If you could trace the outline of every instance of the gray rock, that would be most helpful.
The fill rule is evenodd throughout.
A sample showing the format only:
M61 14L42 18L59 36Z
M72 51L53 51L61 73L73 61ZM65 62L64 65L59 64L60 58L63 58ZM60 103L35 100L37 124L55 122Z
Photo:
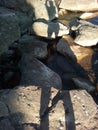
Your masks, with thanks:
M54 87L58 89L59 89L63 86L62 85L61 79L58 74L54 72L46 66L41 62L35 58L31 57L30 55L28 56L29 55L24 55L20 63L21 70L22 74L21 83L19 84L27 86L28 85L35 85L41 87Z
M9 114L7 106L4 102L0 101L0 117L8 116Z
M41 58L39 59L44 58L46 57L48 52L47 51L47 46L48 44L47 43L37 39L37 38L32 36L26 35L24 35L19 41L20 45L19 43L19 48L20 48L22 53L26 53L26 55L30 55L32 58L32 56L37 58Z
M80 21L76 21L75 26L73 26L70 28L76 32L76 37L74 41L76 43L82 46L93 46L97 44L98 42L98 32L97 34L98 30L98 26L93 24L92 23L81 20Z
M15 15L16 14L8 10L3 10L5 9L0 8L0 53L1 53L7 50L9 45L12 44L12 43L20 38L20 31L18 17Z
M15 130L13 126L12 126L10 121L7 119L2 119L4 120L0 121L0 130Z
M43 20L35 22L34 22L32 26L32 30L33 32L31 33L34 33L39 36L44 37L48 39L56 39L54 38L62 36L68 34L69 34L69 30L68 27L67 27L61 23L59 22L50 22Z
M57 51L64 55L64 56L68 56L72 59L76 61L76 55L75 57L74 53L70 47L68 42L63 38L62 39L61 38L57 44Z
M28 32L30 27L31 27L33 20L34 19L30 16L28 16L28 14L18 11L14 10L13 11L16 15L18 17L19 23L21 34L23 34L27 32L27 30Z
M89 0L85 0L87 1L83 0L74 1L72 0L61 0L61 2L59 8L62 8L73 11L93 11L98 10L98 1L96 0L95 1Z
M80 19L90 19L94 18L98 16L98 11L94 12L84 12L84 13L80 15ZM97 24L98 26L98 22L95 20Z
M23 12L29 12L30 8L30 6L27 1L28 0L12 0L14 1L10 0L0 0L0 6L6 7L12 9L19 10Z
M38 40L38 37L36 36L26 34L22 36L21 37L18 41L20 45L21 44L32 43L34 39L35 40Z

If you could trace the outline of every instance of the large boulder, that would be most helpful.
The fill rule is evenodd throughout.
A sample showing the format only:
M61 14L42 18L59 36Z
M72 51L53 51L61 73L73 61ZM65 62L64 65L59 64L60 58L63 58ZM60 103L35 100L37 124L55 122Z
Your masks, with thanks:
M61 0L61 2L59 6L59 8L63 8L67 10L76 11L94 11L98 10L98 1L97 0L91 1L93 0L85 0L87 1L83 0L79 0L75 1L71 0Z
M0 53L1 53L7 50L9 45L13 43L15 41L17 41L20 37L20 30L18 18L15 14L16 13L11 12L10 10L6 10L2 8L0 8Z
M62 89L67 90L79 88L77 89L84 89L88 91L89 92L91 92L95 90L95 86L88 76L89 72L87 74L87 71L83 68L78 63L73 61L66 56L60 55L59 53L55 53L51 58L51 59L48 60L47 65L49 67L57 73L59 74L62 80ZM97 69L97 66L96 67Z
M54 87L58 89L61 89L62 85L61 79L59 75L58 74L54 72L46 66L41 62L35 58L31 57L33 56L28 55L24 55L20 63L20 66L22 74L20 85L24 85L22 86L26 85L24 86L33 85L38 86L43 88L44 87L49 88Z
M68 27L67 27L61 23L59 22L49 22L45 20L39 20L41 21L34 22L32 25L32 31L31 29L32 33L34 33L39 36L44 37L48 39L55 39L56 37L60 37L64 35L69 34L69 30Z

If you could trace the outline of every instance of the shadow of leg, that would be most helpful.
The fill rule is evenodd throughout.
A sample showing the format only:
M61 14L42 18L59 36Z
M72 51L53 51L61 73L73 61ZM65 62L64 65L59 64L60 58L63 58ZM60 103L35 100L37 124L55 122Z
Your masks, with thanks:
M40 130L49 130L49 120L48 113L46 113L46 111L48 108L49 103L51 94L51 88L47 87L46 88L42 88L41 95L40 108L40 120L41 118L40 123Z
M64 104L65 114L65 123L66 129L64 130L76 130L75 124L75 120L73 108L70 95L69 91L63 91L62 94L62 99Z

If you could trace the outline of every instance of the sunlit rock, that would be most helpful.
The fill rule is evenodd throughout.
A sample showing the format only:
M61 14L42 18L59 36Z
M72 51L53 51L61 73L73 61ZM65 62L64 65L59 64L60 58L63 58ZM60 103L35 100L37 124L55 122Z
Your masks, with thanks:
M98 12L86 12L81 15L80 16L81 19L90 19L95 17L98 16Z
M31 5L34 10L34 13L35 19L42 19L43 18L47 20L52 20L58 17L58 11L56 6L54 0L37 0L35 1L29 0L26 1Z
M80 45L83 46L93 46L97 44L98 42L98 26L86 21L82 20L73 20L75 21L71 23L73 24L69 24L71 25L71 30L74 32L74 41L75 43ZM72 33L69 34L72 34L73 35Z
M63 8L67 10L76 11L93 11L98 10L98 1L96 0L92 0L94 1L90 0L85 0L87 1L83 0L79 0L75 1L71 0L61 0L61 2L59 6L59 8Z

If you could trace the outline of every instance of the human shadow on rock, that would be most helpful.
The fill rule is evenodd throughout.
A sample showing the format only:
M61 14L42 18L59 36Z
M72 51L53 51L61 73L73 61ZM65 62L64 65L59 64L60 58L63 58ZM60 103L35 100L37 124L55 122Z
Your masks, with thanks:
M56 24L56 28L55 29L52 27L51 26L51 21L49 25L48 23L48 28L47 32L48 34L48 38L52 39L50 38L54 37L55 39L57 37L59 33L60 26L57 22ZM49 21L51 19L50 15L53 14L49 12L54 12L55 15L56 13L56 9L52 0L46 0L45 5L46 6L49 18ZM54 21L54 23L55 23L55 22Z
M77 88L73 81L72 82L72 78L79 78L79 77L83 79L86 79L90 81L90 80L86 71L76 62L75 62L68 57L66 55L66 57L57 52L56 52L48 62L47 60L47 66L60 75L60 78L61 76L63 87L62 85L62 90L70 90L75 89Z
M93 96L93 97L96 103L98 104L98 51L95 51L95 52L92 57L92 69L95 76L95 78L94 83L96 87L96 91L90 94Z

